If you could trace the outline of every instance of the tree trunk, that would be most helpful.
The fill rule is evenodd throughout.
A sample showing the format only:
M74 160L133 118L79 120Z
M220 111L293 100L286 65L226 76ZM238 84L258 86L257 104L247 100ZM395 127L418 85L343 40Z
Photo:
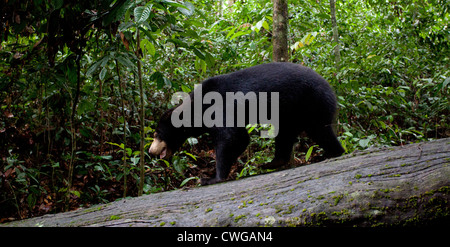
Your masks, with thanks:
M77 70L76 87L75 95L73 98L72 111L70 119L71 141L71 154L69 164L69 172L67 182L66 202L68 201L72 187L73 174L75 157L76 153L76 147L77 143L76 138L76 133L78 124L75 121L75 117L78 103L80 94L81 84L81 67L80 63L82 56L82 51L79 49L76 61ZM68 208L69 203L66 203L66 211ZM70 78L69 81L70 83Z
M433 141L381 149L356 152L342 157L318 163L228 182L186 190L179 190L148 195L114 202L74 211L7 223L6 226L311 226L390 226L434 224L448 224L450 217L450 138Z
M287 35L288 29L288 15L287 0L273 0L274 9L273 10L273 35L272 39L273 49L273 62L286 62L289 60Z
M330 0L330 6L331 18L333 30L333 39L336 44L334 49L335 57L335 62L337 71L341 70L340 69L340 52L339 37L337 25L336 17L335 0Z
M126 83L122 84L122 80L120 74L120 68L117 59L115 60L116 66L116 71L118 79L119 95L120 93L121 103L121 112L123 119L123 149L122 166L124 174L123 176L124 182L124 189L123 196L125 199L127 192L127 178L128 174L127 170L127 151L126 153L127 143L126 133L127 125L127 120L125 110L125 101L124 92Z
M144 180L145 180L144 167L145 156L144 149L145 127L145 111L143 83L142 77L141 64L141 52L139 51L140 47L140 31L138 27L137 32L137 46L138 52L136 53L138 62L138 77L139 81L140 103L140 157L140 178L138 195L140 196L143 194Z

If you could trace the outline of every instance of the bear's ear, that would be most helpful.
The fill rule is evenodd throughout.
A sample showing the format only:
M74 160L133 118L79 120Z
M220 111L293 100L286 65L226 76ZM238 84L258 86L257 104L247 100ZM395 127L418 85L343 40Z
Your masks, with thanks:
M171 117L172 113L176 107L174 108L168 109L168 110L164 112L161 116L160 121L171 120Z

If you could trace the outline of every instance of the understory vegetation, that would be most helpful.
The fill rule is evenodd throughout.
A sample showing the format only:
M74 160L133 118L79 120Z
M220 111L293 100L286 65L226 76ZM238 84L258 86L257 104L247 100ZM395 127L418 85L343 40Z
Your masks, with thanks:
M141 156L145 158L144 167L143 193L148 194L196 185L196 179L214 174L214 153L207 135L189 139L170 162L140 154L140 140L145 137L145 151L149 147L159 116L169 107L172 94L179 91L190 92L196 84L209 77L272 61L272 0L210 1L137 0L45 1L41 0L9 1L1 5L0 39L0 222L75 209L139 194ZM450 2L445 0L369 1L338 1L335 8L340 42L334 43L329 1L291 0L289 4L289 61L311 67L330 82L338 97L339 107L335 130L347 153L372 147L395 146L450 136L450 106L449 101L450 65ZM258 137L260 126L248 126L252 142L232 169L230 180L267 172L255 166L270 161L273 155L273 140ZM292 165L303 165L323 160L321 148L303 135L295 147ZM334 49L339 44L340 60L336 65Z

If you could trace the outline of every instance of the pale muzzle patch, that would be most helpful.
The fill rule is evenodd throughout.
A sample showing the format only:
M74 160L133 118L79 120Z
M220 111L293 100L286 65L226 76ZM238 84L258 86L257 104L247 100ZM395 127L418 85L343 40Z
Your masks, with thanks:
M163 141L158 139L159 138L155 138L149 149L149 153L153 155L157 155L161 158L159 159L168 158L172 155L172 154L171 150L168 148L166 142Z

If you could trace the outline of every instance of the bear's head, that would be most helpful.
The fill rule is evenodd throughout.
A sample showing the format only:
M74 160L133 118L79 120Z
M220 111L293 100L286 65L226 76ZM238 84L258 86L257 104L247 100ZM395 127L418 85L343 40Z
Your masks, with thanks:
M174 109L174 108L165 112L161 117L154 134L154 140L151 145L149 149L149 154L151 155L158 156L162 159L168 159L179 149L186 139L183 128L178 128L174 127L171 121L171 115Z

